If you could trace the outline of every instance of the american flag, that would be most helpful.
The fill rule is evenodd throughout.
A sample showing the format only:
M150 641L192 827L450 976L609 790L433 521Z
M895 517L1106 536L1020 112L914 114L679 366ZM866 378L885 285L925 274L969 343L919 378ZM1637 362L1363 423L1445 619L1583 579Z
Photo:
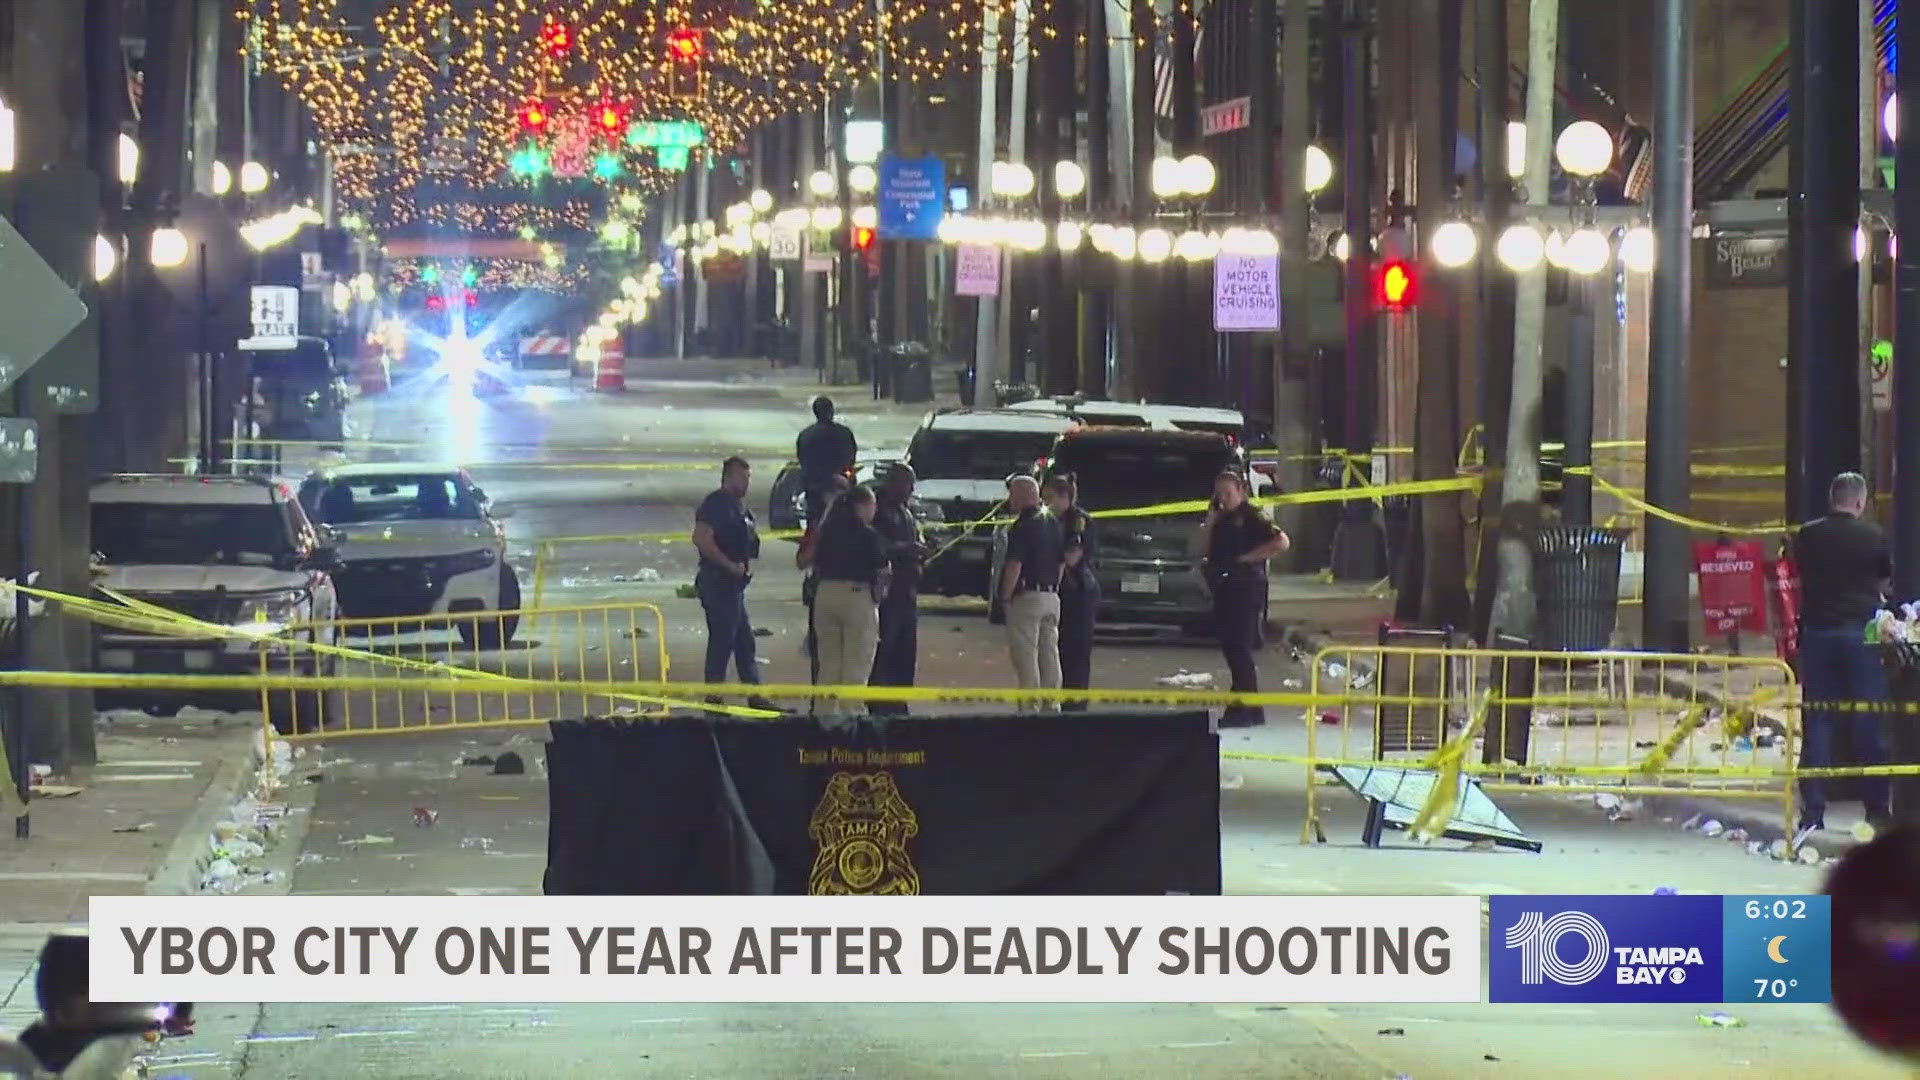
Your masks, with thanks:
M1162 37L1157 44L1155 64L1155 111L1158 118L1170 120L1174 117L1174 61L1171 34ZM1203 27L1196 27L1194 38L1194 67L1197 77L1202 51L1205 31Z

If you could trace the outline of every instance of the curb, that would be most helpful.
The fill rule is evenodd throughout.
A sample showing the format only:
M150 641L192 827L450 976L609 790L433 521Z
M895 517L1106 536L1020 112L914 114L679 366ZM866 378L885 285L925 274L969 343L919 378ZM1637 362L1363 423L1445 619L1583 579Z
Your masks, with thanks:
M244 795L255 778L255 764L249 751L240 757L225 761L219 767L161 861L149 877L145 891L147 895L198 895L200 882L213 857L208 838L234 802Z

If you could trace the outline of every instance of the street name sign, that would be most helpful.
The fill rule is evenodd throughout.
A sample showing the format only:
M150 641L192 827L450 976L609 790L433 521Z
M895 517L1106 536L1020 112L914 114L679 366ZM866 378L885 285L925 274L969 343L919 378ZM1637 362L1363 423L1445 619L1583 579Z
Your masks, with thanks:
M89 311L84 302L53 270L25 238L5 219L0 217L0 392L9 388L85 320Z
M887 156L881 159L878 180L878 231L880 238L891 240L932 240L937 238L947 199L945 165L938 157L929 156L913 160Z

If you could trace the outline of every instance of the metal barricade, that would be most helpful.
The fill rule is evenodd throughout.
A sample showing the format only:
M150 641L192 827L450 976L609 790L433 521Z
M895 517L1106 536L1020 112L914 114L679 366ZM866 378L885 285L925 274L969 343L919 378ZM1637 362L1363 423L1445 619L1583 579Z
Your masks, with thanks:
M671 707L664 699L577 693L572 686L668 680L669 670L664 614L656 604L629 603L385 618L341 619L302 625L293 632L310 647L261 654L263 676L315 673L333 680L336 686L292 707L298 723L269 726L269 738L295 741L417 733L442 729L534 725L561 718L664 715ZM511 640L507 648L488 647L487 641Z
M1313 658L1306 743L1309 777L1307 834L1318 827L1317 783L1335 765L1387 763L1414 769L1429 768L1443 756L1487 790L1541 790L1628 795L1685 794L1778 800L1791 820L1800 691L1791 668L1776 658L1621 652L1568 653L1556 651L1413 645L1338 645L1321 649ZM1522 736L1513 726L1531 721ZM1477 741L1481 753L1465 753Z

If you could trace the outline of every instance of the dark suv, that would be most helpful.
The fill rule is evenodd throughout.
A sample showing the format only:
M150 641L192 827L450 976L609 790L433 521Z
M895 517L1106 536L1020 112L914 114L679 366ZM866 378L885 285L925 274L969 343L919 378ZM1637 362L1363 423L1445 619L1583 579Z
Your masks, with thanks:
M1076 478L1081 508L1095 514L1180 503L1204 504L1211 496L1213 481L1220 472L1240 465L1235 445L1225 436L1214 432L1158 431L1130 428L1083 428L1060 435L1043 469L1044 477L1070 473ZM1202 571L1198 532L1205 512L1197 509L1161 514L1095 518L1102 622L1168 625L1201 631L1211 626L1211 600Z

